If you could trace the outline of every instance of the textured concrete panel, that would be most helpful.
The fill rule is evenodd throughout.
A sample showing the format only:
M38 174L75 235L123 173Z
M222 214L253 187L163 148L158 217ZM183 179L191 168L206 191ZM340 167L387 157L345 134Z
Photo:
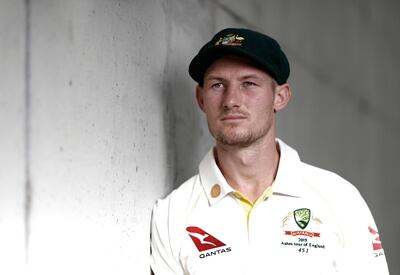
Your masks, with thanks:
M0 257L1 261L0 268L0 274L18 274L19 268L23 266L25 260L24 245L24 203L25 167L24 159L25 145L25 121L25 104L24 89L25 79L24 75L25 65L25 11L23 1L0 1L0 35L1 39L0 50L0 162Z
M166 43L165 14L161 3L154 1L129 2L125 1L40 1L32 3L32 79L31 83L32 105L32 187L33 191L29 257L29 271L34 274L148 274L149 230L151 207L156 199L165 195L173 187L170 175L174 165L165 142L167 134L164 129L170 124L167 106L163 93L163 74L167 58Z

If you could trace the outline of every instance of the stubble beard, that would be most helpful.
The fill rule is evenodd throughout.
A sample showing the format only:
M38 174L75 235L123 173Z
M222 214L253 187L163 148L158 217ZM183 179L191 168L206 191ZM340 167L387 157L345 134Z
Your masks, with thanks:
M235 147L247 147L253 144L259 140L263 137L267 135L267 134L271 128L271 123L265 123L260 129L254 130L249 130L240 132L236 132L233 127L225 131L221 130L213 131L209 128L212 135L218 142L224 145Z

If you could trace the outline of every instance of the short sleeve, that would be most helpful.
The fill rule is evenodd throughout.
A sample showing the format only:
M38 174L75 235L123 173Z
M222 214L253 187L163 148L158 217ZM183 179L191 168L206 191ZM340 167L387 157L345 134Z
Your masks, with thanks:
M183 275L184 273L178 260L173 253L171 244L173 235L170 231L169 224L169 214L167 201L159 201L154 205L152 213L151 230L151 257L150 261L151 265L151 269L154 275Z
M344 217L342 221L344 242L344 252L342 256L342 274L377 274L384 275L389 274L387 263L377 226L369 208L359 192L354 187L354 192L351 192L352 200L343 200L345 213L342 213Z

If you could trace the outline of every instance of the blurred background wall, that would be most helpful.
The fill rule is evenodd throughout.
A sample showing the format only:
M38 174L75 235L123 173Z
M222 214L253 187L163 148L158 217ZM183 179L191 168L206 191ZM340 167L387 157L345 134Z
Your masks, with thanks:
M400 3L395 0L353 0L349 1L283 0L220 1L202 0L148 0L144 1L104 0L0 0L0 274L149 274L149 226L152 204L197 171L198 162L212 144L204 118L195 105L194 94L195 83L187 75L188 62L213 33L226 26L248 27L268 33L280 41L291 62L292 74L289 80L294 94L291 104L279 117L278 132L280 137L298 150L304 161L335 171L356 185L369 204L377 222L392 274L400 274L400 238L398 166L400 127L400 87L399 51Z

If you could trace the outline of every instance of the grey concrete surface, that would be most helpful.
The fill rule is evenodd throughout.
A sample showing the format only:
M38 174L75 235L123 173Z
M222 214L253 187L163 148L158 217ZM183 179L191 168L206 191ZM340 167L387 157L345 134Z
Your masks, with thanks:
M4 271L21 272L25 259L25 228L24 224L25 172L25 114L25 42L25 15L23 1L0 1L0 108L0 230L0 274L8 274Z
M32 151L31 155L32 185L33 189L28 269L35 274L52 274L52 270L64 266L57 274L148 274L148 242L151 208L156 198L163 196L172 188L173 155L168 144L166 125L170 125L169 114L163 93L164 69L167 58L167 34L165 30L166 15L161 2L153 1L32 1L31 6L31 26L32 34L31 51Z
M194 97L195 84L187 75L187 67L190 60L212 33L224 27L233 26L251 27L270 34L280 41L291 62L292 73L289 81L293 90L293 100L287 109L279 115L278 132L280 137L298 150L304 161L337 172L357 186L370 206L379 227L391 274L399 274L400 223L397 217L399 187L396 182L400 132L399 81L399 3L393 0L377 1L254 0L248 1L218 0L83 1L41 0L20 1L0 0L0 165L0 258L9 257L8 265L0 267L0 274L20 274L16 267L23 267L26 274L77 274L149 274L149 227L151 208L156 199L162 197L196 172L198 162L212 144L203 114L197 108Z

